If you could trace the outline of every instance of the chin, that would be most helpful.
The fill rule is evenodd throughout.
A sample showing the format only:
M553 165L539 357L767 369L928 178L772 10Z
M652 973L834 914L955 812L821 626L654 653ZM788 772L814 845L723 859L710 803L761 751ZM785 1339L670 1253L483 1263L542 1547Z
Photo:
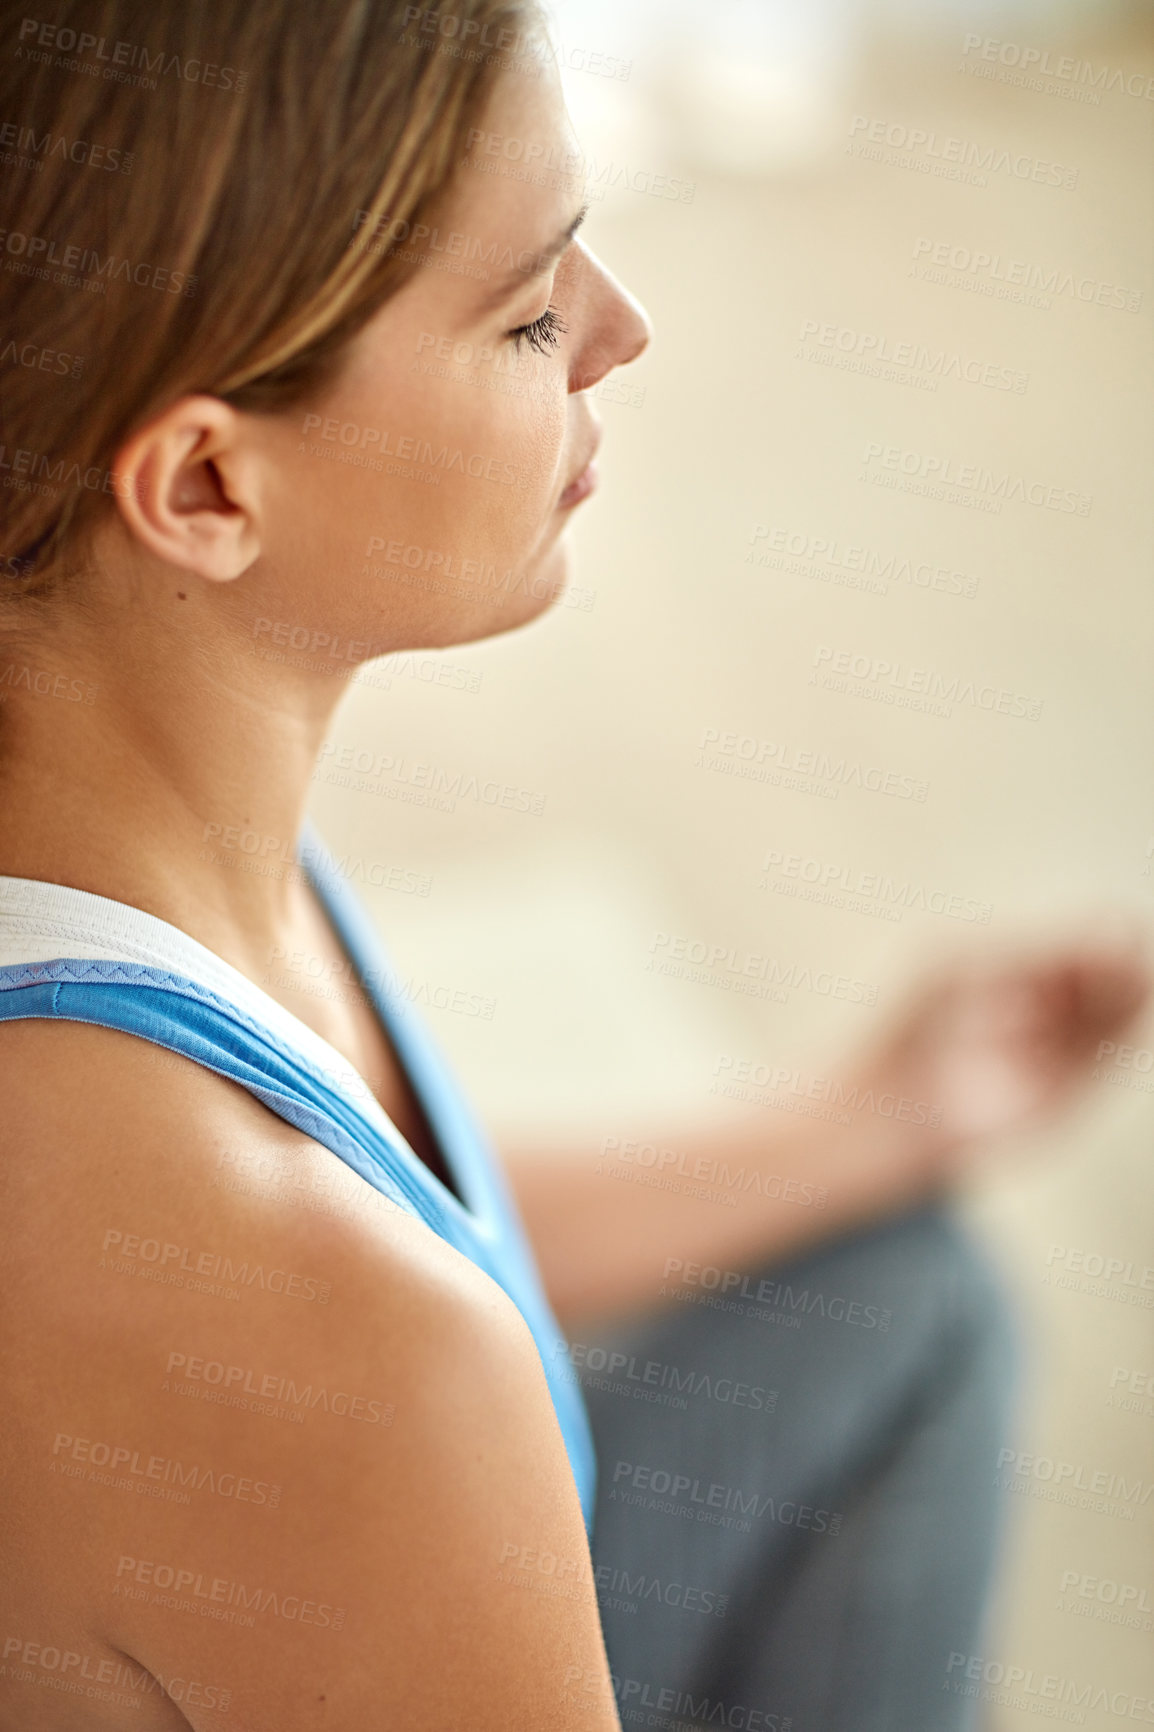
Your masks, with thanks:
M544 552L538 555L527 569L527 584L531 599L538 604L528 617L535 617L553 605L566 590L572 574L573 559L567 536L563 534L554 540Z
M551 608L566 589L571 573L571 555L564 536L554 539L548 547L529 558L520 569L508 592L494 594L491 605L471 607L462 610L453 621L453 631L437 647L449 647L451 643L473 642L515 630L534 621Z

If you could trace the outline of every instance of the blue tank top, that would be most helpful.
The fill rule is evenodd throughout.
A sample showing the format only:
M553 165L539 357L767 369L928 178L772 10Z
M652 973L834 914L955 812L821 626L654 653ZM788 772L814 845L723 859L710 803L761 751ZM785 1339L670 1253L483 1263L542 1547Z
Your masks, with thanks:
M501 1286L523 1315L538 1348L589 1531L592 1525L596 1462L586 1411L553 1316L504 1175L441 1053L405 997L371 921L316 834L306 828L297 854L391 1042L458 1191L460 1201L416 1155L353 1067L337 1051L253 982L175 927L126 904L55 884L0 876L0 1019L53 1018L97 1024L134 1034L185 1056L244 1087L274 1113L328 1149L369 1184L478 1266Z

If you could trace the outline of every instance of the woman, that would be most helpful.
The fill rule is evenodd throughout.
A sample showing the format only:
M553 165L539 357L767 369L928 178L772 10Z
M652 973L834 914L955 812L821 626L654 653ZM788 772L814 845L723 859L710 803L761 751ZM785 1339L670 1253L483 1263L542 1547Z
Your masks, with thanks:
M352 0L307 9L282 0L69 0L44 21L11 15L5 108L30 134L8 187L5 290L22 360L3 376L7 518L0 782L0 976L8 1485L0 1728L471 1727L606 1732L643 1703L667 1724L712 1713L682 1688L716 1672L728 1725L782 1724L790 1705L742 1707L734 1693L774 1623L763 1580L685 1676L641 1677L621 1618L609 1674L590 1556L595 1454L578 1387L503 1181L319 841L304 833L298 869L237 873L208 843L237 829L261 835L270 857L301 833L312 766L352 667L376 654L473 640L529 622L561 591L568 515L593 489L599 432L584 392L646 345L645 314L580 241L580 166L535 14L518 0L467 0L451 15ZM656 1304L670 1260L745 1270L903 1210L940 1275L944 1229L918 1214L961 1147L1055 1104L1097 1036L1120 1025L1142 993L1135 968L1089 954L997 980L947 982L867 1061L862 1077L936 1103L937 1123L778 1137L752 1128L726 1150L766 1175L788 1170L829 1194L825 1211L801 1211L764 1184L731 1211L599 1180L585 1157L510 1167L550 1292L564 1317ZM308 997L271 965L301 951L348 984L338 996ZM796 1618L828 1600L789 1551L769 1572ZM476 371L474 390L417 364L442 341ZM483 370L521 356L530 388L499 392ZM981 1601L983 1545L965 1579L967 1618ZM904 1415L921 1367L897 1380L887 1413ZM392 542L426 557L389 563Z

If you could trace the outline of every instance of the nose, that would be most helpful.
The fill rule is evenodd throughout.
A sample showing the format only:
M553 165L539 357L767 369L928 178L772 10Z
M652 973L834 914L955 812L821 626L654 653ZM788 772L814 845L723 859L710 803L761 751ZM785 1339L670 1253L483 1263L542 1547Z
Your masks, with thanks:
M587 332L585 340L574 353L569 390L576 392L592 388L615 367L629 364L645 350L652 335L652 325L642 305L613 275L589 249L578 242L585 281L584 303Z
M622 304L622 333L624 352L616 364L621 365L627 364L638 358L648 346L653 334L652 322L640 301L615 279L611 278L614 289Z

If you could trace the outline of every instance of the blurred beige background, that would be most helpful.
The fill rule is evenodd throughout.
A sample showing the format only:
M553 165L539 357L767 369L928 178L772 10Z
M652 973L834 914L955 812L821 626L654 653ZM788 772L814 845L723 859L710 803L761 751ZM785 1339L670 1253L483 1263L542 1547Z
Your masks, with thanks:
M934 956L1123 916L1150 932L1154 814L1151 810L1151 191L1154 100L1108 86L1116 70L1154 96L1154 45L1126 10L942 5L560 6L558 21L572 110L587 150L605 173L588 240L642 299L657 325L651 352L624 377L628 388L595 393L605 432L601 490L572 530L578 557L573 591L545 620L505 638L435 658L456 672L451 686L429 681L430 659L377 664L348 698L333 738L545 797L539 816L464 798L449 812L317 782L313 814L334 850L372 878L432 875L427 897L361 883L397 963L495 1131L603 1136L676 1131L678 1123L725 1116L710 1087L719 1057L836 1070L837 1058L900 1002L903 988ZM1118 1721L1100 1691L1154 1697L1154 1642L1105 1618L1103 1602L1061 1591L1073 1573L1135 1587L1154 1606L1154 1402L1129 1396L1118 1371L1154 1374L1153 1075L1104 1072L1078 1116L971 1187L968 1212L1019 1293L1034 1363L1019 1427L1020 1448L1142 1483L1127 1516L1016 1497L989 1660L1091 1685L1098 1706L1064 1716L1102 1732ZM835 970L878 988L877 1009L797 989L773 1003L660 975L646 968L660 932ZM988 925L911 906L897 921L776 890L771 852L990 906ZM902 482L870 446L1092 498L1087 516L1007 497L996 512L879 482ZM813 682L836 653L1011 693L1032 716L955 701L948 715L878 701L883 679L845 690ZM702 743L790 766L816 752L929 785L924 802L827 782L823 795L700 763ZM1042 90L998 77L999 59L964 50L968 35L1067 54L1108 76L1073 100L1051 76ZM974 287L1015 261L1057 272L1049 305L999 298ZM933 244L1002 261L940 281L911 273ZM915 362L887 378L841 364L885 341ZM1142 291L1138 313L1080 298L1063 280ZM1003 1732L1032 1723L991 1684L985 1723ZM892 568L868 590L838 581L866 549ZM660 174L694 183L691 202L625 186ZM906 148L850 145L918 128L935 136ZM993 164L1055 163L1070 186ZM963 179L924 171L975 147ZM1130 1265L1102 1296L1095 1257ZM807 557L783 551L822 539L837 550ZM1028 376L1021 393L980 380Z

